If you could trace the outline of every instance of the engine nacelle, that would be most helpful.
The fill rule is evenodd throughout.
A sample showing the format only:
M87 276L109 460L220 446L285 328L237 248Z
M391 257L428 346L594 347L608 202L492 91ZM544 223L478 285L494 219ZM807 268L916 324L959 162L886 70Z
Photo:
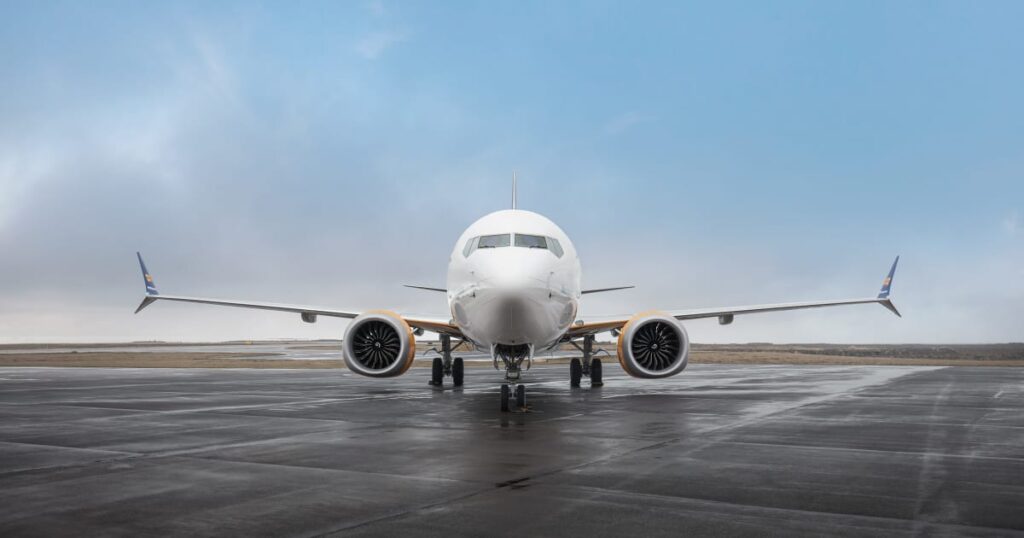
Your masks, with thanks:
M629 320L620 330L617 348L618 359L623 369L632 376L643 378L660 378L672 376L681 372L687 365L689 349L688 334L682 325L674 318L662 313L655 312L640 314Z
M372 311L360 315L350 323L343 337L343 357L349 369L356 373L371 377L394 377L404 373L412 366L415 355L415 340L412 328L397 314L386 311Z

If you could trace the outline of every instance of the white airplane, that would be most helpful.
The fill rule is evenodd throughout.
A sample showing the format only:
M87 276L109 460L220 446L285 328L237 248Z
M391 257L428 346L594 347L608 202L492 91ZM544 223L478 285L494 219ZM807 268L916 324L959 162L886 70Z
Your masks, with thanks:
M638 378L661 378L679 374L687 365L690 341L680 320L717 318L722 325L731 323L736 315L843 305L877 303L900 315L888 296L899 256L895 259L877 297L673 311L648 311L628 317L587 321L578 316L582 295L633 287L586 289L581 288L581 263L571 240L557 225L540 214L516 208L515 181L511 209L491 213L474 222L458 239L450 256L446 289L418 286L408 286L447 294L450 317L440 318L411 317L385 310L363 312L304 306L159 294L140 254L137 253L147 292L136 313L157 300L178 301L299 313L304 322L314 323L319 315L352 319L343 336L342 354L349 370L368 377L393 377L407 372L415 358L415 337L429 331L440 334L441 357L434 358L431 384L440 386L448 375L456 387L463 384L464 362L451 353L464 343L491 354L495 369L503 364L506 382L517 383L521 378L523 362L528 370L535 353L570 341L583 355L570 361L570 386L579 387L582 376L588 376L592 386L602 386L602 362L592 356L595 335L606 331L617 337L617 359L624 371ZM506 383L501 386L501 411L509 411L512 388ZM525 388L521 383L515 386L515 405L525 407ZM452 347L452 337L460 340Z

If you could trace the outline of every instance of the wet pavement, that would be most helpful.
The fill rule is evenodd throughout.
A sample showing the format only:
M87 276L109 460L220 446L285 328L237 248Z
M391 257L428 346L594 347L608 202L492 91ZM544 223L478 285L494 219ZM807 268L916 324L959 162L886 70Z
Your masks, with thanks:
M615 364L606 365L604 388L570 389L566 365L537 367L528 373L528 410L504 414L498 411L499 374L489 369L467 369L464 389L428 387L429 370L416 368L398 379L368 379L340 370L0 368L0 535L358 535L375 536L584 535L593 536L712 534L745 535L1005 535L1024 529L1024 368L694 365L678 377L655 381L626 378Z
M222 354L231 353L264 354L247 358L274 360L311 360L342 361L341 342L306 342L267 342L207 344L85 345L62 344L23 346L14 345L0 346L0 355L19 355L69 353L201 353ZM489 353L461 348L453 354L467 361L491 363L492 359ZM563 351L543 351L536 354L537 359L563 358L569 356ZM441 355L421 349L417 354L416 359L430 359ZM424 342L428 347L439 348L440 344L433 342Z

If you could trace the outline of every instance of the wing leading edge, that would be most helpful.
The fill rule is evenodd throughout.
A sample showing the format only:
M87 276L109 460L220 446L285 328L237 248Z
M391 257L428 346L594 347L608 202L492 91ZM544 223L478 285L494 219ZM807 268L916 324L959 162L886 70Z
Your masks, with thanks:
M162 300L203 304L296 313L300 314L303 321L313 323L317 316L344 318L350 319L358 317L362 312L347 310L339 310L319 307L263 302L245 301L160 294L156 287L154 279L147 269L140 253L136 253L146 288L146 295L134 313L139 312L154 302ZM461 337L461 332L458 327L446 320L417 317L409 318L402 316L410 326L430 331Z
M793 310L848 305L878 303L900 317L902 316L890 299L890 294L892 282L899 259L897 255L888 274L883 281L880 292L876 297L826 301L815 301L715 308L696 309L669 311L665 313L679 320L710 318L718 317L720 323L725 324L731 323L735 315ZM568 337L573 338L621 328L630 318L620 318L611 320L605 320L573 326L567 333Z

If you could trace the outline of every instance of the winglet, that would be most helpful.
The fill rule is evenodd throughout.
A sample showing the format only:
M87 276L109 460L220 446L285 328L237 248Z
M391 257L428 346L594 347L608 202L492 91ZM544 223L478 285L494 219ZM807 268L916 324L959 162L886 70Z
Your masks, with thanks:
M157 291L157 286L153 281L153 276L146 270L144 261L142 261L142 255L137 252L135 254L138 258L138 265L142 272L142 282L145 283L145 298L144 296L136 309L135 307L135 314L141 312L143 308L153 303L161 293Z
M137 252L138 259L143 276L147 295L159 295L158 291L155 285L154 279L148 271L139 252Z
M877 298L880 299L885 299L889 297L893 278L896 270L899 259L899 255L895 259L887 276L883 281L883 283Z
M136 314L149 305L157 300L157 296L147 295L140 304L137 308L134 313Z
M899 317L902 317L900 313L894 305L890 299L886 298L887 299L880 300L879 303L880 304L892 312Z
M894 261L888 274L883 281L883 283L877 298L880 304L898 316L902 317L900 313L894 305L889 297L892 283L899 259L898 255Z

